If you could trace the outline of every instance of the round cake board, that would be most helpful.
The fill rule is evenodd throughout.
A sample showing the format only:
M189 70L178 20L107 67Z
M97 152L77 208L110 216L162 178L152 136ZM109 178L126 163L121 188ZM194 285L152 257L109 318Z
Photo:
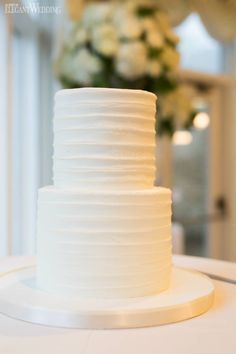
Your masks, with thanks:
M185 320L202 314L209 309L213 301L214 291L214 287L210 279L200 273L179 268L173 267L171 284L168 290L154 296L124 299L87 299L69 298L44 292L36 288L36 267L33 266L15 269L0 276L0 312L10 317L29 322L49 326L69 328L94 329L131 328L154 326L167 324Z

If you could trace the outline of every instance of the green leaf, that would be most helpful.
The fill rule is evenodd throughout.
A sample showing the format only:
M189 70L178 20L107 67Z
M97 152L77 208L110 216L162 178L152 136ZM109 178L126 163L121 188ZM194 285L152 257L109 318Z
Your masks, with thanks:
M144 17L152 16L156 12L156 8L154 7L142 5L141 5L137 8L136 12L138 16L143 18Z
M173 79L169 79L169 78L163 75L153 82L153 85L152 90L160 94L166 94L176 89L178 85L177 81Z
M149 47L148 50L148 57L151 59L155 59L159 57L162 52L162 49L155 48L153 47Z
M164 119L158 118L156 121L156 131L159 136L167 134L166 135L172 136L175 130L174 123L172 117L169 117Z
M58 78L60 82L64 89L65 88L70 89L74 88L78 88L82 86L77 82L69 79L63 76L59 76Z
M193 121L197 113L197 111L193 110L191 114L190 115L189 120L185 123L184 128L188 130L189 129L193 126Z

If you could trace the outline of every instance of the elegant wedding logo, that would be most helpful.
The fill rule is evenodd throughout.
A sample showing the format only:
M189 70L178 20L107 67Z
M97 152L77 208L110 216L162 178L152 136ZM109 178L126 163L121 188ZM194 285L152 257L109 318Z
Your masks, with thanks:
M44 5L39 4L39 2L31 1L33 2L28 2L27 5L22 5L18 3L9 3L5 4L5 13L8 14L28 14L32 15L45 14L54 14L58 15L62 13L62 9L60 6Z

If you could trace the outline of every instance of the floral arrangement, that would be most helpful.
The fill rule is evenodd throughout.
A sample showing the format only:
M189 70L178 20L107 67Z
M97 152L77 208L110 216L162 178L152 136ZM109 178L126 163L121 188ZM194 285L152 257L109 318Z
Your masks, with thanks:
M118 1L88 4L84 9L81 19L73 25L65 39L58 59L56 63L56 73L63 87L72 88L88 86L142 89L158 93L158 112L159 116L158 123L158 132L171 134L177 129L182 129L190 126L193 115L190 101L181 88L176 78L178 70L180 56L176 48L179 38L172 30L167 15L159 9L156 1L148 0L138 1L122 0Z

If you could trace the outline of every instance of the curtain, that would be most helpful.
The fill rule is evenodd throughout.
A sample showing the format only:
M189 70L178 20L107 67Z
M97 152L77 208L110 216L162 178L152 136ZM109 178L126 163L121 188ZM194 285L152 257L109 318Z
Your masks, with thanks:
M236 0L156 0L160 5L169 15L173 26L180 24L191 12L197 12L209 34L216 39L222 41L227 41L232 40L236 38Z

